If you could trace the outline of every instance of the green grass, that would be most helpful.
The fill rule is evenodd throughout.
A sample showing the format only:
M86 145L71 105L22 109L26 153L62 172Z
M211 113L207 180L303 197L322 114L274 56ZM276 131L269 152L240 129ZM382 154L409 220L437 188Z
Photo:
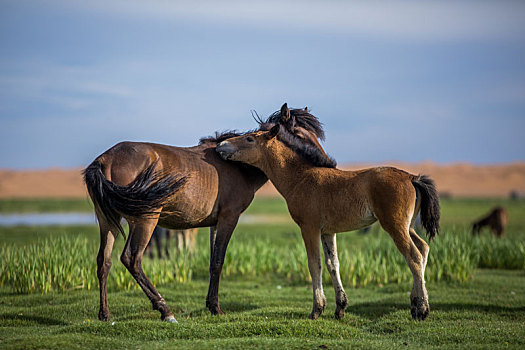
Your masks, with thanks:
M242 225L237 226L228 250L220 291L220 302L227 315L211 316L204 306L208 280L208 233L204 228L199 233L196 252L190 259L182 257L169 262L145 260L144 268L176 315L179 325L163 324L147 299L118 260L123 243L121 238L117 241L113 256L113 266L108 285L112 324L96 321L98 309L95 257L98 246L98 231L95 226L33 227L0 228L0 321L0 348L248 348L367 348L523 348L525 340L525 252L525 202L504 200L447 200L442 201L442 233L431 245L431 255L426 273L431 313L425 322L412 322L409 310L409 294L412 283L408 268L390 238L376 225L369 234L346 233L337 236L341 260L341 274L350 302L345 319L337 321L332 318L335 305L333 288L325 271L324 284L328 303L324 315L318 321L307 321L312 299L306 266L306 256L298 228L294 223ZM468 231L470 222L496 204L503 205L509 210L509 225L506 238L497 239L484 232L481 237L471 237ZM283 200L257 199L246 213L288 216ZM16 288L14 278L34 277L34 288ZM476 269L476 267L494 267L506 269Z
M306 348L315 349L325 345L329 348L458 348L523 348L525 344L525 288L523 273L516 271L482 270L477 273L475 279L467 284L429 284L431 314L425 322L412 321L410 317L408 295L412 283L382 287L346 288L350 302L345 319L337 321L332 318L335 305L332 287L326 286L327 308L319 320L311 321L306 319L311 307L311 291L307 286L285 285L278 279L223 279L221 287L221 303L227 314L223 316L211 316L203 306L207 287L206 281L199 281L174 287L160 287L160 291L176 314L179 324L163 324L141 291L135 290L109 293L111 323L97 322L98 293L86 291L71 291L65 294L33 295L15 295L0 289L0 339L2 348L191 348L225 348L268 347L300 349Z
M75 289L97 289L96 269L93 260L97 253L97 245L85 237L72 238L62 234L57 237L45 239L21 246L13 243L0 247L0 286L7 286L17 293L45 293ZM472 278L477 267L525 270L525 243L490 237L472 237L468 232L445 236L432 244L426 275L427 282L464 282ZM252 225L241 225L238 230L243 233L243 237L232 242L227 252L226 261L233 262L225 265L223 271L224 277L279 277L288 283L300 284L310 281L305 250L299 237L274 247L266 228ZM369 285L381 285L411 281L412 277L403 258L387 235L377 231L364 237L361 248L356 249L349 244L339 245L340 267L343 284L349 287L365 287ZM190 283L193 279L204 279L208 278L209 250L207 246L207 235L199 234L196 252L176 255L170 260L145 260L144 271L156 286ZM131 276L120 263L116 265L109 274L109 283L119 290L138 288ZM112 259L117 262L122 246L122 239ZM329 275L325 270L324 281L330 283ZM274 231L279 231L279 227L275 227Z

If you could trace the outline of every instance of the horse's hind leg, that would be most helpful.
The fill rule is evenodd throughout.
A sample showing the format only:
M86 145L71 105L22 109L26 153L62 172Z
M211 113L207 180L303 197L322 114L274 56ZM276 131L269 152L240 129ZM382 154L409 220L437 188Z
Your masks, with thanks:
M112 264L111 259L111 255L115 238L114 234L110 231L109 226L105 221L99 219L100 237L100 245L97 257L97 276L99 281L100 299L100 307L98 316L99 320L106 321L109 319L109 310L107 298L107 278Z
M416 246L421 254L423 258L423 265L422 270L423 268L422 274L424 278L425 270L427 265L429 250L429 245L422 239L418 235L413 227L410 227L410 236L413 242Z
M158 220L158 215L156 218L142 219L142 221L137 221L130 224L130 233L123 252L121 256L121 261L132 275L150 300L154 310L158 310L161 314L161 319L170 322L176 322L173 314L166 304L163 298L145 275L141 264L144 251Z
M335 292L337 308L336 306L335 317L337 319L342 319L344 316L346 307L348 303L347 296L343 288L341 281L339 269L339 263L337 251L336 238L336 234L327 234L325 235L321 235L326 265L331 277Z
M424 276L425 264L426 260L417 245L424 247L417 239L419 237L412 235L418 243L416 244L411 237L411 233L407 223L406 225L401 223L395 224L393 220L386 223L383 220L382 226L392 237L398 249L403 255L413 275L413 288L411 294L411 312L413 319L420 320L424 320L429 314L428 294L425 285Z

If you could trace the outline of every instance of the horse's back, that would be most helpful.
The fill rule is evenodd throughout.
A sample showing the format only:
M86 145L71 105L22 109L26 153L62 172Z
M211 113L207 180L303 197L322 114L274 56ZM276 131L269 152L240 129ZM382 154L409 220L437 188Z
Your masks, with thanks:
M168 220L167 225L174 228L184 228L197 226L214 214L219 192L219 174L216 166L212 161L206 160L206 149L202 147L180 147L151 143L126 141L117 144L95 159L102 164L103 172L107 179L118 185L123 186L129 185L140 173L156 162L156 171L173 174L186 177L185 185L170 198L163 210L169 214L160 219L162 223Z
M166 213L158 220L163 226L178 229L216 225L220 210L226 210L235 215L240 215L252 201L254 193L266 180L265 176L263 180L242 165L222 160L215 151L215 143L206 143L191 147L181 147L151 143L126 141L116 144L96 159L103 165L103 170L107 179L121 186L125 186L131 183L142 171L157 161L156 170L186 177L186 182L168 201L162 211Z
M211 163L204 160L203 152L198 147L179 147L153 143L124 141L117 144L106 151L96 159L102 164L106 177L111 181L121 186L124 186L132 182L140 172L157 162L156 169L158 171L176 173L183 175L187 173L199 172L203 175L208 175L207 181L211 180L209 176L213 177L215 166Z
M102 171L107 179L120 186L125 186L129 184L145 169L155 160L156 155L149 145L144 143L124 141L115 145L95 159L102 165Z

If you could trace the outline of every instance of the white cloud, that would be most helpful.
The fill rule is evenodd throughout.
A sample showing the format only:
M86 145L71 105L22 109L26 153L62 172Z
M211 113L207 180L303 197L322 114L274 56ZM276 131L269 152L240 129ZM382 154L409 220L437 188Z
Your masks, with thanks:
M94 13L103 16L121 16L127 18L133 18L175 21L185 20L233 25L254 26L277 30L298 30L306 32L326 32L340 34L364 35L397 40L496 40L506 38L521 39L525 32L525 3L505 1L384 1L296 1L292 0L282 1L271 0L267 1L215 1L211 0L199 1L180 1L158 0L149 1L125 0L77 2L58 0L60 7Z
M87 67L83 68L45 63L36 61L14 62L3 61L2 65L9 68L17 74L6 71L0 75L0 91L6 96L22 98L27 101L44 101L68 110L80 110L96 103L97 99L103 96L111 98L131 98L134 92L129 86L115 83L107 79L109 70L105 68L101 70L100 67Z

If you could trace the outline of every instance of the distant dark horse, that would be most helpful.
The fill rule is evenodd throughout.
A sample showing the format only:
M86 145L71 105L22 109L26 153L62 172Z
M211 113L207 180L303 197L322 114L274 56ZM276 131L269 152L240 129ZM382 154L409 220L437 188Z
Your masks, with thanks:
M179 253L185 250L189 252L193 252L195 245L195 241L198 230L197 228L182 230L176 230L163 228L159 226L156 226L144 253L149 255L151 259L154 258L153 250L152 246L155 245L157 252L157 256L160 260L164 257L168 259L170 258L170 242L175 238L176 250Z
M122 217L128 221L130 229L121 258L122 262L133 276L150 300L154 309L161 313L161 319L170 322L176 322L172 312L154 286L144 274L141 263L144 250L156 225L174 229L185 229L197 227L210 227L210 283L206 301L207 308L214 314L223 313L218 300L219 281L229 240L241 214L250 205L256 191L267 181L267 177L257 168L242 164L223 161L215 151L216 144L229 138L243 134L229 132L201 139L200 144L193 147L177 147L152 143L124 142L117 144L95 159L84 171L84 179L94 206L100 229L100 247L97 258L100 299L99 320L109 320L107 297L107 278L111 265L111 257L114 241L119 232L125 237L120 221ZM274 113L265 121L258 119L260 130L267 130L277 124L325 154L317 140L325 138L320 122L305 109L292 110L291 115L283 120L279 112Z
M508 219L507 211L502 207L497 206L493 208L490 213L489 213L472 224L472 230L473 234L479 235L481 231L484 227L489 227L492 233L497 237L503 237L505 234L505 230L507 225Z

